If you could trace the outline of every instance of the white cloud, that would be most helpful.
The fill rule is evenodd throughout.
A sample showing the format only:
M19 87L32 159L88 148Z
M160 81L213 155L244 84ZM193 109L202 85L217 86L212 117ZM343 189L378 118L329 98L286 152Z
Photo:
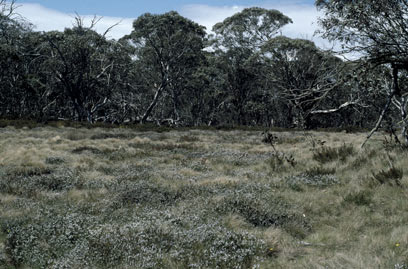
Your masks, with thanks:
M319 46L325 49L329 49L332 48L332 44L316 35L315 34L316 30L318 30L318 17L321 15L313 5L306 5L302 4L296 5L295 4L286 6L284 5L280 6L268 5L264 7L276 9L280 11L284 14L292 19L293 23L285 26L283 30L283 34L289 37L296 38L301 38L305 39L312 40Z
M315 31L318 29L317 20L319 13L313 5L295 4L260 4L259 7L278 10L292 19L293 23L286 26L282 29L282 34L292 38L302 38L312 40L319 46L325 49L331 48L333 46L327 41L314 35ZM181 15L193 20L202 25L206 26L208 32L210 32L214 24L221 22L226 18L234 14L243 10L246 6L222 6L220 7L204 5L185 5L180 11Z
M246 7L242 6L217 6L199 5L193 4L195 5L186 5L180 10L180 14L206 27L208 32L210 32L212 28L216 23L221 22L226 18L238 12L242 11Z
M19 3L19 8L15 11L25 18L35 26L35 30L40 31L46 31L57 30L62 31L66 28L72 27L75 20L76 14L69 14L46 8L39 4ZM120 22L120 24L114 27L107 35L110 38L118 39L130 33L132 29L133 18L104 17L95 25L95 30L102 34L110 27L115 24ZM91 21L94 17L93 15L85 15L79 14L84 20L85 25L90 25Z
M279 4L272 4L268 3L259 5L261 7L280 10L284 14L288 16L293 20L293 24L285 26L283 30L284 35L294 38L303 38L315 41L318 46L325 48L330 48L331 46L329 42L313 35L317 27L317 18L319 14L314 5L288 4L283 1ZM63 30L67 27L72 27L76 14L69 14L50 9L38 4L24 3L19 3L18 13L35 25L37 31ZM199 5L193 4L184 6L179 10L180 14L206 27L208 32L212 29L213 25L238 12L242 11L246 6L239 6L235 5L227 6L219 6ZM117 39L131 33L133 18L103 17L95 27L98 32L103 33L111 26L119 22L121 23L114 27L107 36ZM94 16L80 14L84 19L86 25L89 25Z

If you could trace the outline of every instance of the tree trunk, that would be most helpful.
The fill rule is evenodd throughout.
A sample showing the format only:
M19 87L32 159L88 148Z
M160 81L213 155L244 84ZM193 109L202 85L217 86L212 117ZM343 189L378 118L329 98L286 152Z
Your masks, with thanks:
M86 117L86 112L84 107L83 107L82 103L77 100L79 99L74 99L73 101L75 110L77 113L78 117L78 121L85 121L83 120L88 117Z
M398 81L398 68L394 66L393 67L393 72L392 70L393 80L393 87L391 92L388 97L388 99L381 113L375 126L366 138L366 139L361 146L363 148L367 142L371 137L380 127L382 122L390 107L392 103L393 98L396 96L401 96ZM407 132L405 131L403 130L403 132ZM402 103L401 106L402 108ZM404 139L405 141L405 136Z
M180 120L180 118L178 110L179 104L179 100L178 95L175 90L172 91L173 95L173 109L174 119L176 122Z
M408 98L407 96L403 96L405 97L402 97L400 110L401 112L402 127L401 134L403 139L405 143L405 145L408 145L408 127L407 108L407 104Z
M164 89L164 85L162 84L156 91L156 92L153 99L151 103L147 109L142 117L141 122L141 124L145 124L148 118L156 105L158 101L160 96Z

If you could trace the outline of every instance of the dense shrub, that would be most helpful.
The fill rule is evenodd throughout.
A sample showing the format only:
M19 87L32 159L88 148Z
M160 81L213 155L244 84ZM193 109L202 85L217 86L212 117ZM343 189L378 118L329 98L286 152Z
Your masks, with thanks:
M72 208L62 208L58 211L42 208L34 218L21 222L10 222L3 225L7 233L6 251L7 257L15 267L23 265L35 268L40 267L54 268L95 267L169 268L174 266L188 268L250 268L265 249L263 242L246 233L239 233L228 230L214 218L209 221L201 219L198 215L178 216L172 214L168 211L152 210L144 211L136 216L132 216L132 222L127 218L113 220L109 223L102 224L102 218L83 214Z
M6 176L0 177L0 192L5 193L19 195L26 197L34 196L40 191L66 191L70 190L74 188L81 188L84 182L83 182L82 178L77 175L73 172L67 169L63 170L59 170L54 173L50 174L43 175L25 176Z

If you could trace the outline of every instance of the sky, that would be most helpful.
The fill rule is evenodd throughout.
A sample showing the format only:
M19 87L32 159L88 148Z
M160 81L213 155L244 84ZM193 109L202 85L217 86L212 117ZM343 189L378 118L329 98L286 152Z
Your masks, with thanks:
M108 37L117 39L131 32L133 20L146 12L158 14L174 10L186 17L206 27L209 32L214 24L223 20L247 7L256 6L271 9L276 9L293 19L293 24L284 27L283 34L293 38L303 38L315 41L318 46L326 49L330 48L330 44L313 34L318 27L317 20L319 14L314 5L314 0L247 0L236 0L232 1L222 0L169 0L165 1L153 0L119 0L115 1L93 0L17 0L18 9L15 11L35 25L35 30L41 31L60 30L72 26L76 13L85 18L85 22L89 21L95 15L103 17L96 26L96 30L102 33L113 24L120 23L110 31Z

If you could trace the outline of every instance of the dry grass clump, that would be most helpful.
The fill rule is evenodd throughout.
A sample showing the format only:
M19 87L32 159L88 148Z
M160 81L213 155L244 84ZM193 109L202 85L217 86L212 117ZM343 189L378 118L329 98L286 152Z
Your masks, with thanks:
M263 136L260 131L242 130L209 130L131 129L74 128L54 125L58 127L2 128L0 134L0 268L11 268L207 268L405 268L408 264L408 233L407 152L403 147L385 142L381 135L373 137L365 149L359 149L365 134L355 134L320 132L281 132Z

